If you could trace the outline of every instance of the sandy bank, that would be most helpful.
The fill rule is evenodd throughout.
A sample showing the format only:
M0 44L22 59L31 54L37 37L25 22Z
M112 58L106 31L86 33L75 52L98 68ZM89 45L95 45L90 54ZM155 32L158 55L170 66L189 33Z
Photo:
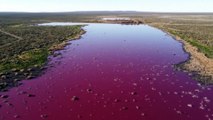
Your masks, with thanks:
M193 46L189 43L182 39L178 37L176 37L176 39L182 41L184 45L184 49L189 53L190 53L190 58L189 60L185 62L180 64L181 68L191 72L195 72L199 75L195 75L197 80L205 84L212 84L213 82L213 59L207 58L203 53L199 52L198 48L197 48Z

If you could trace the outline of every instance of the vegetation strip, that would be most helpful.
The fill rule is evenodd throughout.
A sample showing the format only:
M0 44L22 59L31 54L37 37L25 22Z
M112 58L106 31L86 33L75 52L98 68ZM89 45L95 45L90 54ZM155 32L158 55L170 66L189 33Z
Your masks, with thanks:
M171 14L167 13L163 14L164 13L160 14L156 14L144 16L143 17L145 23L152 26L160 29L166 32L172 36L176 39L181 41L184 45L184 49L190 54L190 58L188 60L176 65L177 69L182 71L189 72L190 75L194 76L195 79L204 84L213 84L213 36L212 32L213 28L213 15L211 14Z
M80 38L83 33L85 32L82 28L82 26L60 26L56 27L50 26L24 26L14 27L8 26L3 28L9 34L1 34L0 39L1 48L0 49L0 90L5 91L9 87L19 85L18 81L25 79L30 79L35 77L41 74L46 67L45 66L48 60L48 56L55 53L54 51L63 49L65 45L66 46L68 41ZM14 39L12 35L19 36L24 39Z

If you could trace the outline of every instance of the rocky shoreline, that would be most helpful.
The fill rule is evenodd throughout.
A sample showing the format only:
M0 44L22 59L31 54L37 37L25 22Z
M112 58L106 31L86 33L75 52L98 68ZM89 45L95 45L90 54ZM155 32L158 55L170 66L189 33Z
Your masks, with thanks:
M167 34L171 36L176 40L182 43L183 45L183 50L189 54L189 58L185 61L179 63L175 65L174 66L175 69L179 71L187 72L188 74L189 75L200 83L204 85L208 85L213 84L213 59L209 58L203 53L200 52L197 47L194 46L189 43L185 40L181 39L180 37L169 32L164 28L160 26L153 24L147 24L153 27L157 28L161 30Z
M177 65L176 66L182 70L185 70L190 72L196 80L197 80L201 83L206 85L211 84L213 84L213 59L207 58L203 53L199 52L198 48L197 48L193 46L189 43L176 36L175 38L180 41L184 44L184 48L190 55L189 59L186 61Z
M179 41L183 44L183 48L188 54L189 52L189 58L187 60L175 65L175 68L180 71L187 72L188 72L190 76L191 76L195 79L202 84L206 85L213 84L213 59L206 57L204 53L199 52L198 48L195 47L191 45L191 44L177 36L170 33L164 30L162 30L171 36L175 39Z

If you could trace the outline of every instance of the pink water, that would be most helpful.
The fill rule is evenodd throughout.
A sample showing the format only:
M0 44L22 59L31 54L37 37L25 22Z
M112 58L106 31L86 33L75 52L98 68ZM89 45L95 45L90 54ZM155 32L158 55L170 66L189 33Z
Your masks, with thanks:
M16 88L12 88L9 92L1 93L0 94L5 94L10 96L6 99L0 98L0 120L12 120L16 119L25 120L40 120L44 119L51 120L138 120L207 120L213 119L213 102L213 91L211 86L202 86L185 73L174 70L173 65L178 63L187 59L188 54L183 51L182 44L178 42L160 30L144 25L132 26L126 25L94 24L84 27L87 32L80 40L71 41L71 45L67 46L65 50L61 51L62 55L56 58L51 58L50 66L44 75L35 79L27 81L23 81L23 85ZM80 100L72 101L73 96L77 96ZM29 98L29 94L36 95Z

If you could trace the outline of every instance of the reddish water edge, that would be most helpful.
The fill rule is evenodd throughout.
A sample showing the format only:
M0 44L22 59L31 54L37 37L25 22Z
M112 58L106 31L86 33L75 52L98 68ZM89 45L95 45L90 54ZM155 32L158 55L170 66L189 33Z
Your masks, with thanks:
M67 46L65 50L61 51L62 55L56 58L51 58L50 67L43 76L29 81L24 81L22 85L16 88L12 88L9 92L1 93L10 96L6 99L0 98L0 120L12 120L16 119L25 120L40 120L44 119L51 120L140 120L209 120L213 118L213 91L211 86L203 86L188 76L188 74L174 70L173 65L187 59L188 54L183 51L182 44L176 41L171 37L167 35L163 32L154 28L144 25L135 26L103 24L92 24L84 28L88 32L79 40L71 41L71 45Z

